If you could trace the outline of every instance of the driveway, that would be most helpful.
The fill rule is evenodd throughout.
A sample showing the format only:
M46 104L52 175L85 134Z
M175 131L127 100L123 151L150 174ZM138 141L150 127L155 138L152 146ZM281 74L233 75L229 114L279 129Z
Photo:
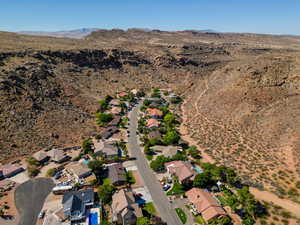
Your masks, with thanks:
M194 220L194 216L193 215L190 211L186 206L187 204L188 206L188 200L186 199L182 199L178 198L174 200L174 206L177 208L181 208L185 213L187 217L187 220L186 225L191 225L195 224Z
M150 168L144 154L142 152L138 143L136 132L137 128L137 123L138 109L141 105L141 103L133 109L129 115L130 121L129 132L130 130L130 135L128 139L129 152L132 157L136 157L136 164L138 169L145 184L149 191L151 196L152 196L153 202L163 221L170 225L182 225L182 224L177 215L175 210L169 202L168 198L164 193L161 186L155 176L153 172Z
M22 184L16 189L15 194L15 203L20 215L20 221L18 225L32 225L36 223L38 214L39 214L43 206L45 200L48 195L51 191L54 186L53 180L46 178L38 178L36 179L32 179Z
M10 180L20 184L27 182L30 178L28 176L26 171L22 171L24 172L19 173L16 175L10 178L7 178Z

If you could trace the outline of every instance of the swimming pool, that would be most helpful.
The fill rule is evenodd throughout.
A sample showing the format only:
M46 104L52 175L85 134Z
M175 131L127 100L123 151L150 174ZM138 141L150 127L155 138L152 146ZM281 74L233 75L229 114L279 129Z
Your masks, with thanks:
M98 213L96 212L94 213L90 213L89 216L89 223L87 224L92 225L98 225Z
M197 167L195 167L194 169L197 173L201 174L199 173L203 173L203 170L201 168Z
M84 159L82 162L83 164L88 165L89 161L89 160Z

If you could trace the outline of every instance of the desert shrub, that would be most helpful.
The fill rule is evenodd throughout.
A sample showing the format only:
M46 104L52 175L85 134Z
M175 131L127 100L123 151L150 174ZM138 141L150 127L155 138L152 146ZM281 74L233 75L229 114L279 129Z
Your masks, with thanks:
M47 172L47 176L52 177L54 176L57 171L57 169L55 168L50 168Z
M27 166L27 171L29 176L32 177L34 177L38 175L40 171L36 166L29 166L28 168Z

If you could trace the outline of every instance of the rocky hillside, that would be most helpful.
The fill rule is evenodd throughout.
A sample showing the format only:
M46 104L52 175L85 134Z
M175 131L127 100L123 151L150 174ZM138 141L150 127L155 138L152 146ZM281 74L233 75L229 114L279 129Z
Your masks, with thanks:
M102 30L92 33L83 40L18 35L4 32L0 33L0 156L1 160L7 160L33 152L41 148L56 145L72 145L80 143L82 138L98 131L93 115L97 109L97 103L101 96L127 88L140 87L146 88L159 87L170 87L184 96L185 102L183 109L187 117L186 126L189 133L208 154L218 162L236 168L249 184L268 188L281 195L291 197L287 192L294 187L299 178L299 152L300 112L299 97L300 55L299 50L300 44L299 37L244 34L222 34L191 31L169 32L132 29L127 31L117 30Z

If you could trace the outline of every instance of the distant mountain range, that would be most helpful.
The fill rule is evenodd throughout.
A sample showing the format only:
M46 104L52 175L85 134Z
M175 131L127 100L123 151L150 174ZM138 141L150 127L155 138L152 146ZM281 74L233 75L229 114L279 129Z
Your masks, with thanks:
M45 36L56 37L73 38L80 39L88 35L94 31L101 30L103 30L99 28L83 28L79 29L70 30L62 31L56 31L52 32L42 31L24 31L16 32L20 34L39 36ZM216 31L211 29L208 29L204 30L193 30L195 31L209 33L214 33L218 31ZM153 31L150 29L134 28L134 29L146 31Z
M21 31L16 33L22 34L38 36L45 36L56 37L75 38L79 39L84 37L84 36L88 35L92 32L98 30L97 28L80 28L82 29L78 29L63 31L56 31L52 32L42 31Z

